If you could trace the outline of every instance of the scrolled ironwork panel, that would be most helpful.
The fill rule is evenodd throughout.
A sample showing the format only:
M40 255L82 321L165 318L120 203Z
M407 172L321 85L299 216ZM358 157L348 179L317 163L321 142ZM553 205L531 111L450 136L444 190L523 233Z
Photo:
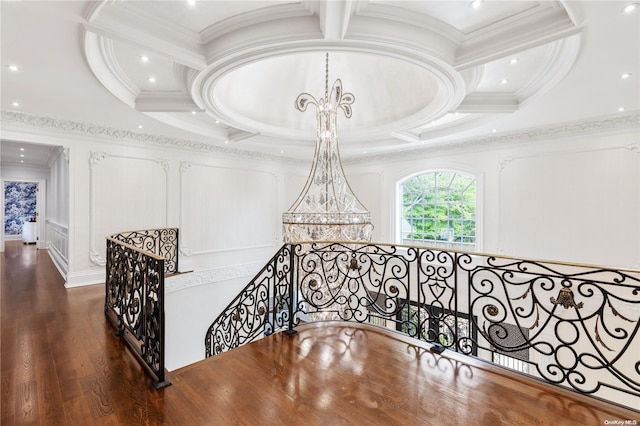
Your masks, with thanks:
M422 248L419 252L418 263L417 301L415 305L416 319L407 318L403 325L409 332L414 337L446 347L455 349L459 337L457 331L457 314L455 281L456 261L454 254L442 251Z
M638 332L640 323L640 277L619 271L572 265L561 265L530 261L486 257L484 264L467 267L472 294L470 309L477 314L475 325L482 337L479 346L508 355L527 350L534 362L537 375L549 382L567 387L582 393L594 394L607 389L640 396L640 337Z
M114 239L107 239L107 258L105 312L108 316L112 314L116 319L119 333L125 336L127 342L157 379L156 387L163 387L170 384L164 380L164 260L121 241Z
M291 246L283 246L261 271L250 282L243 290L222 312L210 326L205 336L205 356L209 357L229 350L250 342L264 335L268 335L286 326L289 322L290 300L290 278L291 274L290 263Z
M338 319L365 322L372 316L394 321L408 299L411 254L400 253L395 247L369 244L313 243L299 257L299 283L297 312L308 315L314 320Z
M178 272L178 251L179 247L178 232L178 228L165 228L161 229L154 229L125 232L113 235L112 238L142 250L164 258L165 273L174 273Z

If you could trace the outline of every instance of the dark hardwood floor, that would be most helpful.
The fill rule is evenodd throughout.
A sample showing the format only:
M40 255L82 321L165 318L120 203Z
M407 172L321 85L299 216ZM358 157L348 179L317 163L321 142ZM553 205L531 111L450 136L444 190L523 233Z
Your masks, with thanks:
M538 383L454 353L433 354L424 347L389 332L371 327L340 323L329 323L301 326L295 335L278 334L238 349L167 374L173 385L157 391L129 351L113 333L103 314L103 285L67 289L45 250L8 241L1 257L1 425L80 425L336 425L349 424L394 425L605 425L607 421L640 420L640 414Z

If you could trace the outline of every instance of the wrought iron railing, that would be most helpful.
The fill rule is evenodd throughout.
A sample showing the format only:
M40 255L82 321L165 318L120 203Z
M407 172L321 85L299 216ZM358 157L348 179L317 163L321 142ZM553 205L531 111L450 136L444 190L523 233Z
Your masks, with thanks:
M162 228L157 229L133 231L116 234L110 237L137 248L164 258L164 270L166 274L178 273L178 228Z
M214 355L280 330L293 330L298 323L309 321L334 320L354 321L386 327L432 344L432 351L448 349L513 368L545 381L640 411L640 271L612 269L592 266L520 259L425 248L370 244L314 243L283 246L269 263L211 325L205 338L206 356Z
M106 244L105 315L116 329L116 334L122 337L146 369L154 379L154 388L159 389L167 386L171 383L165 379L165 352L164 281L165 273L177 272L178 258L178 229L159 229L154 230L129 232L108 237ZM168 259L159 254L168 254Z

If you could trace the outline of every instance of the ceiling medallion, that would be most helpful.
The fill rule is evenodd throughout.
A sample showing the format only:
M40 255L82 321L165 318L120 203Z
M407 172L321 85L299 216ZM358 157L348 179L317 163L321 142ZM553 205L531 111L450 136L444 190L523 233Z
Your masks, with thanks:
M329 56L327 52L326 57L324 98L318 99L307 93L300 94L295 101L295 108L303 113L309 105L316 105L317 135L314 156L310 173L303 191L288 211L283 214L283 230L285 243L292 243L308 241L327 241L360 242L370 241L373 227L370 221L370 213L359 201L349 186L342 167L337 140L336 118L338 109L342 110L348 119L352 114L351 106L355 100L353 94L343 92L341 79L336 79L329 94L328 78Z

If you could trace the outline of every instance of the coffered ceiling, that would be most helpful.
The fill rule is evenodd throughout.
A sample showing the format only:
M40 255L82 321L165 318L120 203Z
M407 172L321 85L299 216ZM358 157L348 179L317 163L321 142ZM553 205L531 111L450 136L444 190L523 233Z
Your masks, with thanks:
M629 1L398 1L109 1L4 1L0 3L2 23L2 111L5 124L31 117L45 117L75 123L126 132L121 134L169 138L228 151L248 151L273 156L309 159L315 139L315 118L312 108L303 113L294 110L294 100L303 91L322 98L325 90L325 54L329 53L329 86L340 77L345 91L355 94L352 118L337 117L342 156L356 157L438 146L495 135L556 126L562 123L637 114L640 109L640 7L625 13Z

